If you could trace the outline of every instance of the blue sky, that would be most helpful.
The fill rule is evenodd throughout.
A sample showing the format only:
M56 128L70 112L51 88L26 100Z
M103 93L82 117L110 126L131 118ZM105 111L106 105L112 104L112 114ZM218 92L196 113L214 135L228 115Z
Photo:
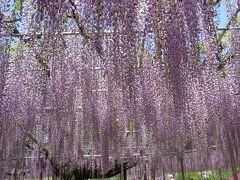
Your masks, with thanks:
M226 5L226 0L222 0L224 1L221 1L220 6L218 9L218 18L217 16L218 27L224 27L226 24L228 20L227 10Z

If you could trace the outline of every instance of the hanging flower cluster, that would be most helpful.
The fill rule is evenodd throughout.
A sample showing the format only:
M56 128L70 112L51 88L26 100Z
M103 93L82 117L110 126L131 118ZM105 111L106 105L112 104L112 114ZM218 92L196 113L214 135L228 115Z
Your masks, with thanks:
M10 176L44 177L49 176L62 177L66 179L89 177L107 177L113 175L113 168L127 169L136 166L130 173L133 179L143 175L154 176L162 173L179 171L184 169L189 170L215 169L239 166L240 135L239 130L240 95L239 30L232 30L230 36L230 62L220 59L214 17L214 4L210 1L185 0L181 1L151 0L81 0L30 0L19 4L22 10L18 14L21 22L4 20L4 15L0 14L0 180ZM9 23L20 23L21 33L9 32ZM224 73L217 68L224 62Z

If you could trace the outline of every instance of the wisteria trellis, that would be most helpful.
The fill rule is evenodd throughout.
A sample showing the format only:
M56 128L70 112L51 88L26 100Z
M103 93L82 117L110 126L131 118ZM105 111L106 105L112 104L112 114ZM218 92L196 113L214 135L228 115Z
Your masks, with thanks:
M117 163L122 164L129 162L137 163L136 170L131 172L132 178L139 176L143 170L147 174L179 171L183 166L187 170L219 169L229 167L235 168L239 165L240 125L240 60L240 33L238 28L228 31L229 36L227 57L223 58L219 49L220 44L217 40L216 26L214 20L214 1L180 0L109 0L32 0L18 1L20 8L16 13L21 22L7 22L5 16L12 4L9 0L0 0L0 35L0 180L13 171L19 174L26 169L30 169L28 176L36 177L53 176L52 171L56 166L65 169L97 169L103 174ZM18 35L9 30L10 24L19 23L22 30ZM233 0L230 14L238 8L239 2ZM148 164L150 170L144 169L144 164ZM233 20L233 24L237 26L237 22Z

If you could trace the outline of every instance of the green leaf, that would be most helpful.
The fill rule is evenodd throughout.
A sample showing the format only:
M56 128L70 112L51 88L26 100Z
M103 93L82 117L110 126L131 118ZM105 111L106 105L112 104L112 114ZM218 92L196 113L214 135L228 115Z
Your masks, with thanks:
M205 43L204 42L200 42L199 45L199 49L201 53L205 51L206 47L205 48Z
M239 13L236 19L236 22L239 27L240 25L240 15Z
M22 0L15 0L14 3L14 8L13 9L15 13L18 13L19 12L21 8Z
M227 43L229 40L229 35L226 33L225 33L222 39L223 44L224 43Z

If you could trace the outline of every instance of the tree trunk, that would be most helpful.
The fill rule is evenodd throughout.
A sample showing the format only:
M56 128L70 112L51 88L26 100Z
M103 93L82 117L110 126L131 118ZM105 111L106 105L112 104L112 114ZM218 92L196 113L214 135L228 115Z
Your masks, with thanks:
M219 171L219 176L220 180L222 180L221 168L220 170L219 168L218 173Z
M123 171L124 175L124 180L127 180L127 170L128 169L124 168L124 173Z
M144 164L144 180L147 180L147 171L146 164Z
M165 177L165 169L163 165L163 180L167 179Z
M229 151L230 158L231 162L232 171L234 180L238 180L237 170L235 157L234 152L233 142L232 141L229 130L227 123L224 120L224 127L226 134L227 140Z
M181 168L182 180L185 180L184 165L183 159L184 160L183 156L181 156L180 159Z
M155 180L155 166L153 165L151 169L151 179L154 180Z

